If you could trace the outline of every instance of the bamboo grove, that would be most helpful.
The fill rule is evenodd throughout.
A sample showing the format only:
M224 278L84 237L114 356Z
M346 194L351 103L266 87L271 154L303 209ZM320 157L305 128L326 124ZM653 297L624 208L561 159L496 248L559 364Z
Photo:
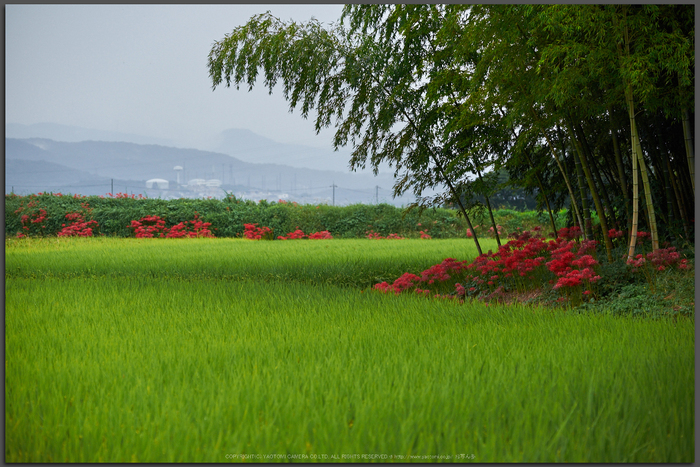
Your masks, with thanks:
M307 23L284 22L268 14L257 15L213 45L207 63L213 88L246 85L251 89L260 75L271 94L279 83L291 109L299 109L304 119L314 114L316 130L335 126L334 147L352 146L351 168L378 167L381 162L389 163L396 173L395 194L413 191L420 207L449 204L458 208L471 229L470 213L477 209L491 210L490 198L506 183L536 194L540 208L547 211L556 233L553 211L568 205L571 225L579 225L586 238L599 238L612 262L612 244L607 232L613 228L629 232L627 258L633 257L638 231L649 231L654 251L665 241L692 242L694 217L694 5L346 5L338 22L326 26L313 19ZM473 238L481 254L478 237Z

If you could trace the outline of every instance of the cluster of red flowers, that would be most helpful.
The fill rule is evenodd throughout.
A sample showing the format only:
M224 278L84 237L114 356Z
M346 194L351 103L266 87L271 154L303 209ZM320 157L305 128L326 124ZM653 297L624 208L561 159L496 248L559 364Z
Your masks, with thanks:
M278 236L277 238L281 240L298 239L302 239L307 238L307 235L301 230L297 228L294 232L288 233L287 236Z
M418 276L407 273L403 275L392 284L385 282L375 285L374 289L379 291L399 293L413 288L415 293L426 294L430 292L416 286L425 284L433 289L452 290L451 297L458 298L463 297L470 293L476 294L480 292L502 293L509 284L524 290L528 285L542 281L543 277L535 278L536 275L543 276L552 273L558 278L554 288L573 288L588 283L593 283L601 278L594 272L598 262L588 253L595 250L596 241L577 241L581 233L577 227L560 229L556 240L545 241L540 235L534 236L528 230L506 244L501 246L497 252L482 254L469 264L465 261L460 262L450 258L424 271ZM550 256L551 261L546 262L546 256Z
M23 238L29 235L32 230L37 234L42 235L43 231L46 227L43 223L47 216L47 212L42 208L38 208L40 209L29 214L25 214L21 216L21 220L23 232L17 232L17 238ZM30 201L26 208L27 209L31 209L37 206L37 201ZM25 208L20 206L14 213L21 213ZM38 232L35 228L39 228Z
M390 234L385 237L378 233L371 230L364 233L366 233L366 238L371 239L404 239L404 237L402 237L395 233Z
M433 286L447 281L453 277L449 274L457 274L461 271L465 270L467 266L466 261L461 262L457 261L452 258L447 258L442 263L435 265L428 269L422 272L420 276L409 273L405 273L391 284L384 282L375 285L373 289L383 292L392 292L398 294L415 286L414 292L421 294L428 295L431 291L417 287L421 283L427 286ZM461 284L455 284L458 294L460 289L465 290ZM435 297L441 297L437 293Z
M577 287L586 283L593 283L599 280L601 277L595 273L593 267L600 263L586 252L591 251L595 252L596 241L592 240L587 240L577 243L572 240L565 240L571 236L571 229L567 232L559 232L559 236L555 241L551 241L548 250L551 252L552 260L546 264L549 270L555 274L558 278L554 288L568 287L572 288ZM574 234L578 234L576 238L580 235L580 229L576 228ZM575 246L577 246L576 251L573 251Z
M459 262L451 258L447 258L443 262L433 266L422 272L420 278L422 282L427 282L428 284L432 284L436 281L443 282L451 278L450 272L456 273L462 270L466 267L466 261Z
M39 211L32 214L31 217L28 215L22 215L21 220L22 224L26 226L28 222L35 224L39 224L45 220L47 216L47 212L42 208L40 208Z
M186 237L193 238L198 237L215 238L209 229L211 223L200 221L198 213L195 212L195 218L190 221L181 222L169 228L165 227L165 221L157 215L142 217L139 221L132 220L128 227L134 229L136 238L152 238L157 235L160 238L179 238ZM190 224L189 229L187 224Z
M165 237L168 230L165 226L165 221L158 216L152 215L154 216L146 216L137 221L133 219L128 227L134 229L135 237L138 238L152 238L157 235L161 238Z
M687 259L682 259L675 247L670 247L665 249L659 249L653 252L647 253L646 257L641 254L637 254L635 258L628 259L627 264L631 266L634 271L648 262L652 264L654 269L658 271L662 271L677 264L679 269L690 269L687 263Z
M98 223L94 220L86 221L82 213L75 212L66 214L65 218L72 222L68 225L62 224L63 229L56 235L60 237L70 237L74 236L85 237L93 237L93 228L98 227Z
M333 237L329 231L314 232L307 235L302 230L297 228L294 232L290 232L285 236L278 236L277 239L282 240L311 239L332 239ZM244 224L245 229L244 234L246 238L254 240L259 240L264 238L272 240L272 230L268 227L258 227L258 224Z
M257 223L252 224L244 224L245 231L244 232L245 237L252 240L259 240L265 238L272 239L272 230L268 227L257 227Z
M329 231L325 230L325 231L316 232L308 235L308 239L334 239Z
M398 294L413 287L421 282L421 277L414 274L409 273L405 273L394 281L391 285L386 282L383 282L374 286L374 289L384 292L388 292L392 291L396 294Z
M420 233L420 238L423 239L431 239L432 237L427 233L421 230L419 233Z
M608 237L612 239L620 238L626 235L626 232L621 231L614 228L608 231ZM650 232L641 231L637 231L637 238L640 243L650 238L651 236Z
M197 213L195 213L195 218L189 221L181 222L171 227L170 230L166 236L166 238L180 238L184 237L195 238L215 238L211 231L209 229L211 223L201 221L199 218ZM185 224L190 224L189 228L192 230L187 230L188 226Z
M577 226L572 226L574 227L560 229L557 233L557 238L563 238L567 240L572 240L580 237L582 233L580 228Z

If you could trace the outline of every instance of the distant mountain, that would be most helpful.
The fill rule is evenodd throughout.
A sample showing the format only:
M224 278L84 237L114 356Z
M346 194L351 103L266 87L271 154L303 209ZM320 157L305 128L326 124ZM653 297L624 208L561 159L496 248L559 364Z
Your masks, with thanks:
M299 168L312 168L320 170L329 170L349 173L350 152L346 150L335 151L331 148L325 149L301 145L280 143L256 134L250 130L240 129L230 129L222 132L213 138L206 149L230 155L246 162L282 164Z
M104 195L114 189L114 193L132 191L141 192L140 188L144 186L143 181L116 179L101 177L97 177L89 173L42 160L28 160L6 159L5 174L6 193L12 192L20 194L47 192L70 194L79 193L83 195Z
M19 190L19 186L36 187L43 185L55 186L81 182L85 185L95 184L104 187L107 180L138 181L139 186L145 187L145 180L158 178L170 181L176 187L178 176L182 185L194 179L219 180L223 190L239 192L265 192L288 193L291 199L331 199L334 184L338 203L375 202L376 186L381 186L380 201L407 204L409 200L390 200L390 192L394 178L387 174L375 177L369 173L354 173L293 167L289 165L245 162L235 157L216 152L152 145L141 145L132 143L95 141L62 142L41 138L15 139L6 137L6 193L14 184L17 192L37 192L49 189L33 188ZM72 193L87 194L74 186ZM250 151L254 154L254 146L248 145ZM183 171L175 171L176 166L182 167ZM101 188L103 194L109 191ZM252 137L249 142L256 143Z
M118 142L184 148L195 148L205 151L225 154L245 162L279 164L293 167L349 173L349 162L352 153L345 147L336 152L332 147L323 148L294 144L281 143L259 135L247 129L229 129L195 143L165 139L133 134L93 129L54 123L40 123L29 125L6 123L6 138L19 139L48 139L58 142L80 142L93 141ZM381 172L391 173L388 167L381 167ZM370 169L363 172L370 175Z
M26 139L27 138L42 138L65 142L98 141L127 142L139 144L144 144L175 145L172 140L151 137L140 135L119 132L90 129L74 126L52 123L40 123L28 125L13 123L6 123L6 138Z
M111 190L113 185L117 192L127 190L129 185L133 188L143 186L143 182L135 180L97 176L87 171L69 167L49 160L57 160L52 153L36 145L20 140L6 139L5 182L5 192L26 193L46 192L79 193L86 195L103 195ZM20 156L18 159L12 156Z

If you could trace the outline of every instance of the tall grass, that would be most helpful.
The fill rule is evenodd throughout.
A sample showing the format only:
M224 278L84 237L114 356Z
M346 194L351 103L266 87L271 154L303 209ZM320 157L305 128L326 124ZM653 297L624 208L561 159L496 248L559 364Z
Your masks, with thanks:
M216 278L295 281L303 283L345 285L364 288L383 281L392 281L405 272L418 273L450 256L462 260L475 258L477 254L473 241L466 239L422 240L418 239L388 240L350 239L342 240L253 241L241 239L142 239L87 238L72 239L45 238L39 239L7 240L6 245L6 277L36 277L44 275L58 277L97 276L205 277ZM495 240L484 240L481 247L497 249Z
M432 460L496 462L694 462L694 320L686 319L656 321L562 313L523 307L473 306L413 296L392 296L319 282L311 285L313 265L333 264L339 269L353 254L365 259L369 247L384 261L406 257L417 266L433 243L423 241L420 253L411 242L366 242L354 252L352 242L221 242L236 253L225 254L217 242L74 242L64 245L34 243L6 250L6 371L5 404L6 462L217 462L255 460L341 461L370 459L341 456L386 455L402 462ZM295 264L292 246L298 247L297 261L309 282L286 280L259 281L260 275L201 274L208 264L255 270L245 262L257 262L266 274L278 262L290 278ZM153 260L165 261L165 272L158 273Z

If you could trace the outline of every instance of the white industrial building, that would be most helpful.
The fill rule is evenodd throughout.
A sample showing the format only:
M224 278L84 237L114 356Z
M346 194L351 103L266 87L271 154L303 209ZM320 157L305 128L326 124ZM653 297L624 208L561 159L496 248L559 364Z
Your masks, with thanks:
M146 188L149 189L160 189L167 190L169 187L169 183L167 180L161 179L151 179L146 181Z

